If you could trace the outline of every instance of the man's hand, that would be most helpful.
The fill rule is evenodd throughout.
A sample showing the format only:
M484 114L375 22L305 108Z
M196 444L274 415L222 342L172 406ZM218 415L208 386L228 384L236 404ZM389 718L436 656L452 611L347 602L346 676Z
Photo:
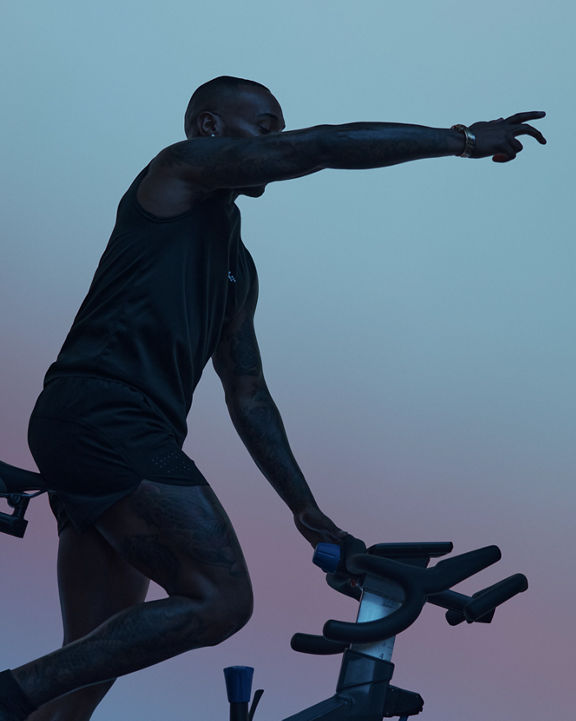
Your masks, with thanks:
M298 512L294 513L294 521L298 530L315 549L317 544L323 542L327 543L340 544L345 536L350 535L336 526L326 515L321 512L319 508L311 506L303 509Z
M546 144L546 140L540 131L525 122L525 121L542 118L547 114L543 111L534 111L530 112L518 113L509 117L487 122L478 122L468 127L475 136L476 142L471 154L471 158L482 158L492 155L493 162L507 162L515 158L518 152L522 150L523 146L515 137L521 135L530 135L538 140L542 144Z

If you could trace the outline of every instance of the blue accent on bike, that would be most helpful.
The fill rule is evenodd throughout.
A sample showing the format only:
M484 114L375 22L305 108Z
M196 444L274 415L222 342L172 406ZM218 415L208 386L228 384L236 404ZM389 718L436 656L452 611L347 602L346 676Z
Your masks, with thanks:
M325 573L334 573L336 572L341 559L341 550L339 545L328 543L318 543L315 549L313 560L313 563L321 568Z
M230 703L246 703L250 701L254 668L246 666L232 666L224 668L224 672L228 698Z

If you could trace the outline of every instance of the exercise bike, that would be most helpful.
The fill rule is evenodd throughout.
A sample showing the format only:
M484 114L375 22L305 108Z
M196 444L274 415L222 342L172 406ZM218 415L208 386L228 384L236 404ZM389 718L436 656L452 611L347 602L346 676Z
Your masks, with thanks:
M396 716L402 721L422 711L424 702L420 694L390 685L394 669L391 659L396 636L410 626L418 617L426 601L446 609L446 621L453 626L466 622L491 623L496 607L528 588L527 578L521 574L515 574L470 596L448 589L501 559L501 553L497 545L488 546L443 560L427 569L430 559L448 554L454 549L451 542L425 543L382 543L367 548L362 541L351 536L340 546L321 542L316 547L312 561L326 572L327 583L334 589L360 601L356 623L328 620L321 636L297 633L291 639L292 650L310 654L343 654L336 692L333 696L284 719L283 721L376 721ZM248 711L254 668L247 666L231 666L224 668L227 693L230 704L230 721L251 721L264 690L256 690L252 706Z
M529 587L525 575L515 574L470 596L451 591L451 587L500 560L502 554L496 545L488 546L443 560L428 568L430 559L446 555L454 549L451 542L423 543L380 543L367 548L364 542L350 535L339 545L320 543L316 547L312 561L325 572L328 586L360 602L356 622L326 621L322 635L296 633L291 640L291 648L299 652L322 655L343 654L336 692L333 696L287 718L282 721L376 721L397 716L403 721L422 711L424 702L420 694L390 685L394 669L391 659L396 636L410 626L419 616L426 602L447 609L445 616L451 626L466 622L490 623L498 606ZM25 470L0 461L0 498L6 498L13 510L12 514L0 512L0 531L20 538L24 536L28 522L24 516L31 499L49 490L41 474ZM231 721L251 721L264 690L258 689L248 711L254 668L247 666L231 666L224 669Z

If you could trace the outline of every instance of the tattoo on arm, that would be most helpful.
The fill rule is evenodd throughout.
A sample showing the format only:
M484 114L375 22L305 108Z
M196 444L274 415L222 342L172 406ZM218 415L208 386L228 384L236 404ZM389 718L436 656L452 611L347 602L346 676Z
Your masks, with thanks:
M230 342L230 357L232 364L231 372L236 376L259 376L261 373L261 360L251 317L246 317L240 327L238 333L233 335Z
M313 495L292 453L280 413L266 386L262 385L257 388L251 397L229 404L229 412L234 425L243 442L257 466L283 500L294 512L306 505L317 505Z
M299 177L319 171L323 168L318 162L318 128L306 128L284 133L271 133L262 137L239 138L227 137L205 138L200 137L178 142L163 149L160 154L162 164L171 174L208 190L254 186Z
M227 399L242 395L251 395L258 384L264 384L261 359L253 323L253 318L257 294L257 288L251 291L251 296L245 309L224 328L217 348L213 356L213 365L221 380L226 394Z

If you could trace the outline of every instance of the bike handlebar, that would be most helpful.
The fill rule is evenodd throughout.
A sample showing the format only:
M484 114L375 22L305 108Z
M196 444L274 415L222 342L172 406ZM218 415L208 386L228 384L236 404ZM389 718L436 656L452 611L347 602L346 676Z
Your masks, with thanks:
M332 571L330 585L345 593L358 597L355 593L345 589L344 578L369 574L376 578L392 580L401 587L404 597L400 607L384 618L374 621L352 623L333 620L327 621L323 629L323 638L333 642L356 643L367 643L384 640L396 635L410 626L418 617L428 597L445 592L451 587L500 560L501 553L498 547L493 545L471 551L439 562L432 569L366 553L366 544L350 536L341 547L331 544L317 544L314 561L324 569ZM465 619L469 622L479 619L513 596L527 588L527 579L521 574L517 574L476 594L470 599L463 597L467 602L455 612L463 617L446 617L453 625ZM325 653L330 653L327 646Z

